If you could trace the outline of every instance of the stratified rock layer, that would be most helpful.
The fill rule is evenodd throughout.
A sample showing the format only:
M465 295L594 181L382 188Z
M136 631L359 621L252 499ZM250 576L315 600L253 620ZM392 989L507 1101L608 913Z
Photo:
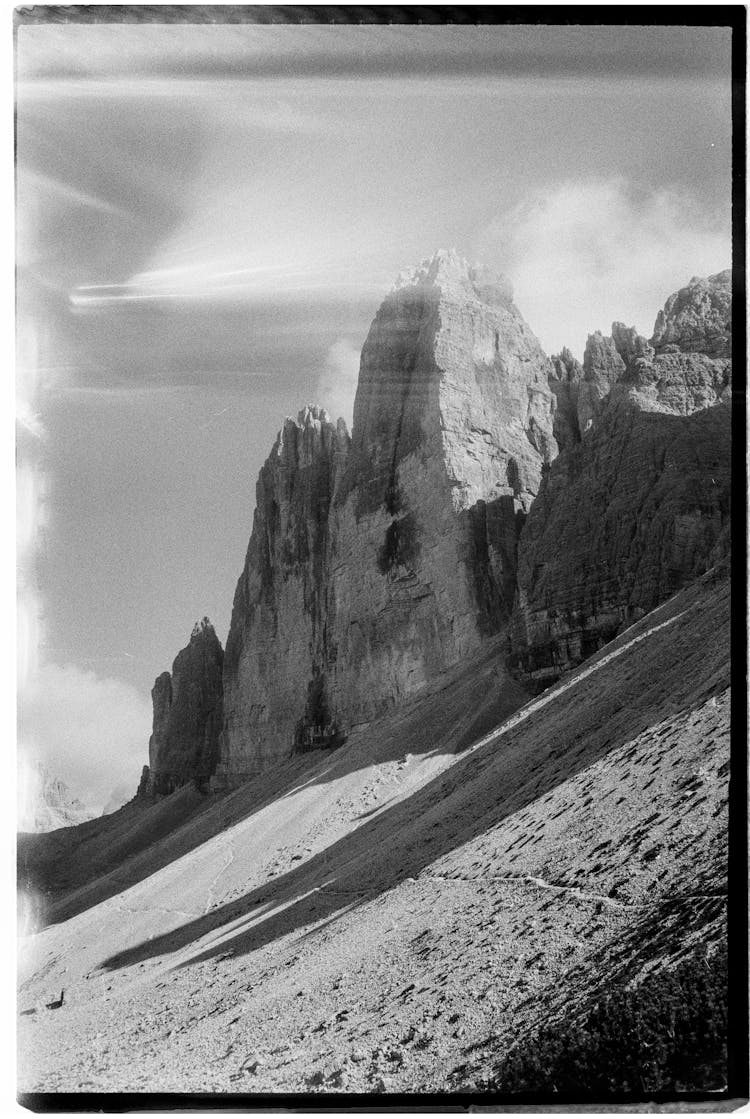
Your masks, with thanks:
M508 283L443 252L402 276L377 313L362 353L351 443L342 424L335 429L324 412L311 408L286 424L259 478L257 511L244 572L237 589L227 650L223 731L217 783L237 781L292 750L338 741L350 726L371 719L474 650L483 638L507 624L515 593L516 549L520 526L538 488L543 466L557 453L552 428L551 364L515 307Z
M189 643L175 658L171 674L165 671L156 680L152 690L153 712L153 730L149 743L149 766L145 767L139 790L140 795L164 794L191 782L205 788L216 766L222 715L222 677L224 656L220 642L210 622L204 618L193 630Z
M651 343L620 323L613 324L612 337L590 336L581 376L563 355L555 361L556 376L553 382L564 449L549 471L524 527L519 548L517 608L514 615L512 662L533 685L542 688L720 559L729 549L731 443L731 366L727 342L732 327L728 271L706 280L696 280L669 300L659 316Z

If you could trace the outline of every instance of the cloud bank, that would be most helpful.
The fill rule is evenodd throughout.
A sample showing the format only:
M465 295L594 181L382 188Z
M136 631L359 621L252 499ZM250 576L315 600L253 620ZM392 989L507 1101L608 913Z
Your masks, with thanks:
M48 664L41 667L25 685L19 694L19 759L40 761L69 786L72 793L95 812L101 812L118 786L127 786L134 796L142 766L147 760L147 748L151 719L150 703L135 688L120 680L102 677L73 665Z
M494 221L478 244L477 255L507 274L513 281L516 303L549 354L566 345L581 356L588 334L598 329L608 333L613 321L623 321L650 337L658 310L672 292L687 284L692 276L712 274L730 265L731 243L729 212L720 215L704 213L689 196L670 190L635 193L623 179L568 181L538 192Z

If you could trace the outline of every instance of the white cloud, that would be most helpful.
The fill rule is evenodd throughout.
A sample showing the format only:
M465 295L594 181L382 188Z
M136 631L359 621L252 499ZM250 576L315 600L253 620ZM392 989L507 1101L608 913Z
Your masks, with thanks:
M151 716L149 701L124 681L101 677L72 665L42 664L39 657L44 631L44 607L35 576L35 559L44 542L48 507L47 480L37 460L37 442L45 434L34 412L37 384L32 365L16 405L21 429L32 437L16 472L17 614L18 754L16 798L20 810L28 806L35 778L31 763L39 760L70 787L72 793L97 813L126 784L134 795L142 765L146 762Z
M127 782L118 785L112 790L109 799L104 805L102 811L103 814L109 814L117 810L132 798L134 791L132 784Z
M538 192L493 222L478 245L478 256L507 274L513 281L516 302L547 352L556 352L565 344L580 356L588 334L598 329L609 334L612 321L623 321L650 337L656 314L671 293L686 284L692 276L712 274L728 266L732 249L728 215L705 214L691 198L666 189L638 195L622 179L568 181Z
M346 339L340 338L329 349L324 370L319 379L317 387L317 403L324 407L334 419L343 418L351 431L353 407L359 371L360 350Z
M127 785L135 794L142 766L146 763L151 714L149 701L129 684L115 678L104 678L76 666L47 664L41 667L19 692L19 761L40 761L69 786L72 793L95 811L100 812L118 786Z

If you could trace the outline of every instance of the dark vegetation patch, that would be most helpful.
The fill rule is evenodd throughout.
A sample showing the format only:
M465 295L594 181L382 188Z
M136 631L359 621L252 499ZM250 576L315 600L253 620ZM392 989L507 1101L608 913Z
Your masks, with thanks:
M557 1092L600 1096L615 1093L712 1091L724 1089L727 1079L727 998L728 982L726 946L710 957L701 949L671 971L651 975L634 988L618 984L579 1019L550 1025L520 1044L500 1063L486 1089L503 1092Z

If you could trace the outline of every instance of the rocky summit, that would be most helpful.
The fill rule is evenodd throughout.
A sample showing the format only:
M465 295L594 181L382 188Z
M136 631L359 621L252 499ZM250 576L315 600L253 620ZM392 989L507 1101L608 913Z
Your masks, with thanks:
M257 481L254 521L223 659L214 630L201 630L154 687L154 728L141 793L165 793L193 779L217 789L236 786L293 753L342 745L352 731L392 709L493 638L502 641L501 669L509 695L518 684L533 692L542 689L724 556L729 547L731 273L694 280L665 302L650 341L621 323L590 335L581 364L568 349L549 359L515 305L510 282L442 250L400 276L378 311L363 347L351 433L320 406L308 406L285 422Z
M153 712L153 730L149 743L149 764L144 769L139 790L140 795L167 794L191 781L205 787L216 766L219 732L221 727L223 650L212 625L205 617L201 623L196 623L187 646L179 652L173 663L172 673L162 673L156 680L152 690Z
M582 368L565 350L554 362L553 390L559 407L556 418L562 450L548 471L521 535L518 558L518 592L512 630L512 664L534 688L544 687L729 553L730 541L731 405L731 292L729 271L703 281L695 280L670 299L659 313L651 342L620 323L612 324L612 336L590 335Z
M340 743L352 727L368 721L415 692L506 624L514 604L518 534L540 484L543 467L555 456L550 362L513 302L509 283L468 265L452 253L443 252L401 276L380 307L363 348L351 439L342 420L335 427L324 410L308 407L283 428L258 480L255 522L242 577L236 590L224 675L224 722L215 784L239 782L294 750Z

